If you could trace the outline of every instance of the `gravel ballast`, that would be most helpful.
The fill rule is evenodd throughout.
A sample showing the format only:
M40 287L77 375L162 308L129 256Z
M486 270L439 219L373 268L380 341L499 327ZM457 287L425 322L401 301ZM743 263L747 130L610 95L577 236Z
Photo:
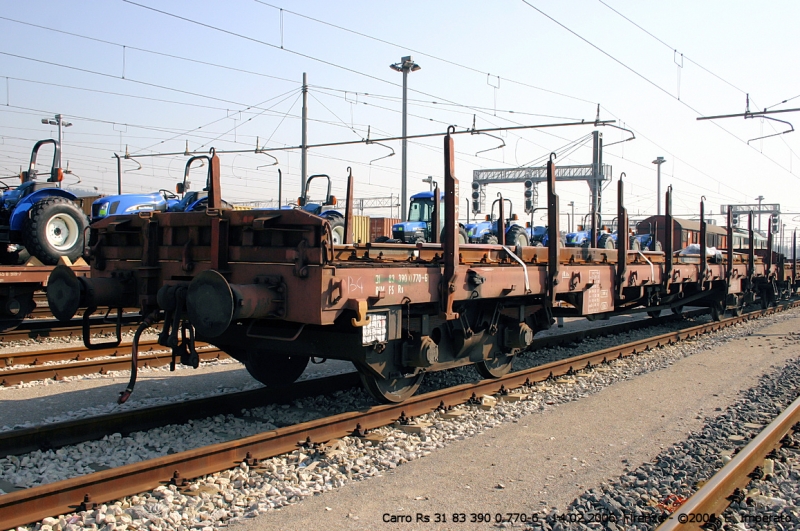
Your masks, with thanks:
M748 375L751 380L768 369L770 363L782 363L792 355L784 349L766 349L755 362L751 356L726 363L734 344L746 343L744 336L766 326L796 328L797 311L738 326L698 339L628 359L558 384L539 385L526 401L501 404L489 411L469 406L456 420L445 420L434 414L425 419L433 425L421 434L409 434L391 427L377 430L385 439L375 442L346 438L324 455L301 451L268 461L263 469L240 468L196 481L189 495L164 487L150 494L130 498L101 510L61 519L62 525L107 527L112 520L133 529L213 528L238 521L253 528L319 528L321 524L330 529L422 529L453 528L429 523L395 524L383 522L383 514L424 510L431 516L438 511L547 512L553 507L565 507L575 496L596 485L580 477L589 471L607 479L618 476L624 460L631 465L654 457L661 448L683 438L689 429L697 429L701 408L727 406ZM711 396L694 397L693 416L656 421L656 428L649 427L637 416L618 427L646 431L637 435L620 438L613 425L603 426L608 398L618 393L619 413L631 413L675 401L665 409L671 415L706 382L708 389L725 385ZM658 381L687 364L694 381L676 389ZM726 379L715 365L714 383L698 376L705 368L705 358L734 371ZM295 404L297 410L325 412L326 403ZM650 389L650 394L666 395L652 405L647 392L620 389L633 385ZM314 494L344 488L277 512L273 511ZM508 430L524 430L509 441L492 441ZM272 411L255 411L251 416L270 422ZM563 453L569 446L588 445L592 448L573 451L567 459ZM563 462L552 474L545 474L555 456ZM557 418L563 410L574 416L561 425ZM358 396L336 397L357 407ZM647 449L642 455L632 448L644 442ZM606 448L598 441L609 438L616 441ZM486 528L487 524L472 528L467 521L457 529ZM457 370L441 376L448 380L457 378ZM523 494L523 501L511 502L510 496ZM598 339L591 350L608 346ZM420 468L437 468L419 477ZM494 477L503 468L510 476ZM548 450L559 454L543 458ZM448 445L448 452L434 451ZM413 480L408 484L400 484L400 479ZM456 459L445 465L435 462ZM368 482L352 481L370 477Z

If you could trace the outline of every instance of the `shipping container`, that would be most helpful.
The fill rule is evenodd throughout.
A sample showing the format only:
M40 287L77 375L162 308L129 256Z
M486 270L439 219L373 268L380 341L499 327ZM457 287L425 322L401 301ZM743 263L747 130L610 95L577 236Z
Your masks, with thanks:
M397 218L372 218L370 222L369 241L374 243L378 237L385 236L391 238L392 236L392 226L401 221Z
M353 215L353 235L355 243L367 243L371 241L370 236L370 220L369 216L363 216Z

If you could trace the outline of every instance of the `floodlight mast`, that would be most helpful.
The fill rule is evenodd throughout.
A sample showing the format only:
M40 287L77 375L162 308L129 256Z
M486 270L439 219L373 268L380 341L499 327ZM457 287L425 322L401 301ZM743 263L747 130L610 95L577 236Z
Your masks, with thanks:
M60 148L58 154L57 167L62 168L63 134L63 128L69 127L73 125L72 123L63 121L61 114L56 114L54 119L41 118L41 123L47 125L51 125L58 126L58 142Z
M402 62L391 64L390 69L403 73L402 115L402 128L401 183L401 221L407 221L407 203L408 199L407 188L407 81L408 73L420 70L420 66L414 62L412 56L406 56L401 58Z

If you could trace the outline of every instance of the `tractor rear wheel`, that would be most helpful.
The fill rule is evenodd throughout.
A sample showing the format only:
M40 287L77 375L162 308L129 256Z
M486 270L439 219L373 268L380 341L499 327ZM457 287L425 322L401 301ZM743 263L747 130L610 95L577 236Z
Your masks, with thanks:
M344 244L345 236L345 222L344 218L338 217L329 218L333 240L333 245L340 245Z
M82 255L84 246L84 234L89 222L86 216L73 201L63 197L48 197L34 204L31 208L23 230L23 241L28 252L40 260L44 265L56 265L62 256L74 262Z
M525 228L518 225L512 225L508 230L506 234L506 239L507 245L515 247L518 246L526 247L529 245L529 241L527 233L525 230Z
M616 247L615 243L610 234L604 234L599 237L598 243L598 248L605 249L613 249Z
M469 238L467 232L463 226L459 226L458 235L458 240L459 245L465 244L469 243ZM439 239L440 243L444 243L445 233L444 227L442 228Z

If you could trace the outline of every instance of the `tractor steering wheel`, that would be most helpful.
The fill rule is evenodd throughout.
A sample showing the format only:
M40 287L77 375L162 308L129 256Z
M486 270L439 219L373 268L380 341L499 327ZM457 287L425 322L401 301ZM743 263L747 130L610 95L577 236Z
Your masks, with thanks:
M164 189L160 189L159 192L161 193L165 200L178 198L176 194L168 190Z
M11 189L10 188L10 186L6 183L4 181L0 180L0 189L7 190Z

